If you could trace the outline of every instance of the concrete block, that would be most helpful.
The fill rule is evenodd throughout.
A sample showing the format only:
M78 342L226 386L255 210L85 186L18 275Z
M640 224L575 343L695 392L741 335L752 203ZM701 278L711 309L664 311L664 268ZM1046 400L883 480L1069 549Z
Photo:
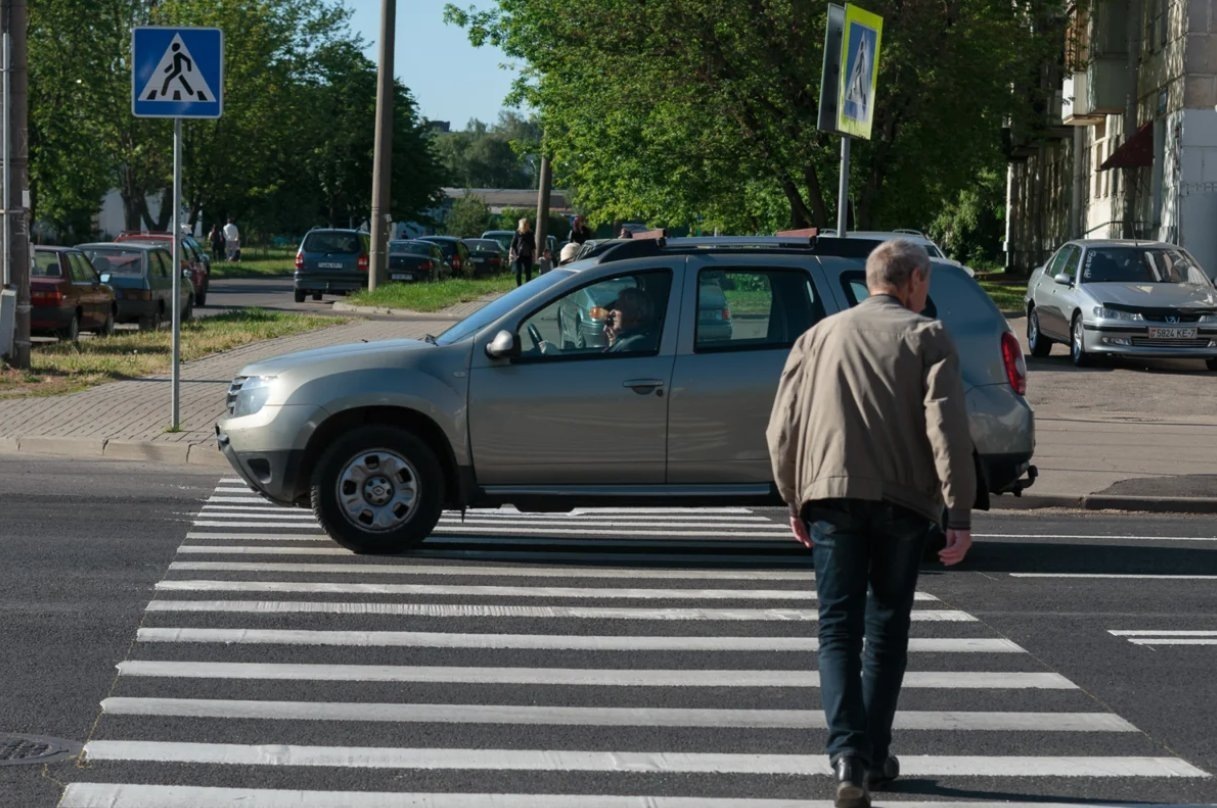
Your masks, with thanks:
M119 441L111 440L106 443L104 456L111 459L146 462L169 463L185 465L188 461L188 446L183 444L161 443L155 443L148 441Z
M24 437L18 439L20 451L24 453L86 457L100 457L104 455L105 440L100 438L69 438L42 436Z
M13 437L0 437L0 454L8 454L17 453L19 450L19 443L17 438Z
M1193 34L1211 33L1212 7L1210 2L1191 0L1187 5L1187 12L1188 33Z
M231 466L223 454L219 451L214 442L189 444L188 461L189 465L199 465L217 469L230 470Z
M1217 104L1217 79L1208 75L1201 76L1189 75L1185 77L1184 102L1184 107L1190 109L1213 109Z

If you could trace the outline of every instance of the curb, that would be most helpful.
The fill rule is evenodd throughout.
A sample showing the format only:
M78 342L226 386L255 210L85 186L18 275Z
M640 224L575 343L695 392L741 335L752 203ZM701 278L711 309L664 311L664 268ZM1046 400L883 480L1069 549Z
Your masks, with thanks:
M379 307L359 306L339 301L332 304L332 311L367 316L391 316L403 319L438 320L457 322L462 318L441 311L435 312L422 312L413 310L387 307Z
M1096 493L1078 496L1052 495L1030 495L1019 497L1002 497L994 499L991 504L991 510L1034 510L1050 508L1094 511L1109 510L1132 512L1160 513L1217 514L1217 497L1184 497L1106 494Z
M0 437L0 454L22 454L63 457L68 456L195 466L226 470L230 468L228 461L216 448L213 441L168 443L149 441L133 441L96 438L68 438L45 436Z

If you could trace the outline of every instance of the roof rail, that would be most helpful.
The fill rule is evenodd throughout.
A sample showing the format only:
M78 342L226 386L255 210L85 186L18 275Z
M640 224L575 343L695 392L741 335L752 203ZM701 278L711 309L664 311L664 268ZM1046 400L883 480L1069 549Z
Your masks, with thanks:
M851 258L867 258L873 250L879 246L880 242L868 239L838 238L834 236L817 236L812 241L812 251L818 255Z
M661 236L657 238L637 238L612 240L606 244L607 248L603 252L593 251L592 255L599 254L602 263L640 257L656 256L661 254L667 244L666 238Z

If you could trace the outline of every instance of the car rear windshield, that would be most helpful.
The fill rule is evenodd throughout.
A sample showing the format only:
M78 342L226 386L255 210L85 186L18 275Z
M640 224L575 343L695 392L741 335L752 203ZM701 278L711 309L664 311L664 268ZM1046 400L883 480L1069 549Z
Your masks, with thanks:
M1082 282L1087 283L1113 282L1147 284L1158 283L1211 285L1208 277L1188 254L1176 249L1137 247L1106 247L1089 249L1084 258L1082 268Z
M32 273L33 277L46 277L59 278L63 276L59 261L58 254L50 252L35 252L34 263Z
M114 275L136 277L142 276L142 251L133 251L113 249L88 249L84 252L99 273L109 273Z
M430 250L432 245L411 241L390 241L389 250L391 254L403 254L430 255Z
M466 240L466 245L472 250L476 252L502 252L502 247L498 242L490 239L479 239L477 240Z
M303 251L337 254L361 254L361 241L357 234L336 232L323 232L312 232L306 236L303 246Z

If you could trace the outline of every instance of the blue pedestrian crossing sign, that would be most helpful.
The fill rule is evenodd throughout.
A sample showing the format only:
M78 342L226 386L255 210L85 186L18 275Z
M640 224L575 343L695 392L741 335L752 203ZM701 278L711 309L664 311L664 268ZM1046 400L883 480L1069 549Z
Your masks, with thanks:
M147 26L134 28L132 34L132 112L137 117L188 118L217 118L221 116L223 103L223 34L219 28L184 28Z
M837 115L837 130L844 134L870 139L873 122L883 19L852 4L846 4L842 40Z

